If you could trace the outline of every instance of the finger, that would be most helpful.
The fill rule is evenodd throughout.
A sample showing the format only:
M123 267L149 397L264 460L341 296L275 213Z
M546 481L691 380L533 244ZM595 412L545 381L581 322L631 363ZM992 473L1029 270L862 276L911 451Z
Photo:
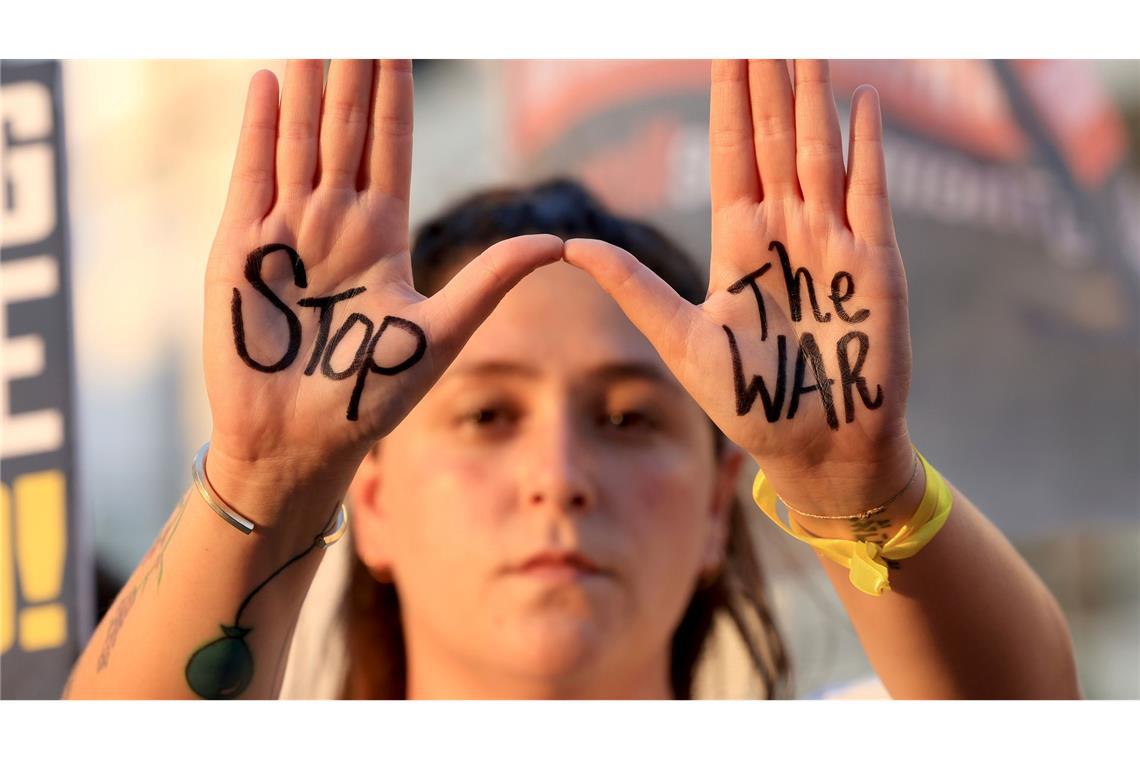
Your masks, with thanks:
M856 236L875 246L895 246L896 242L893 222L887 194L886 171L882 140L882 125L878 94L874 87L862 85L853 93L852 102L849 153L846 188L846 207L849 226Z
M564 256L566 261L586 271L615 301L630 320L645 336L656 349L668 366L677 374L684 354L686 339L697 315L698 308L677 294L673 288L631 254L619 247L598 240L573 239L566 242Z
M411 60L383 60L379 66L366 153L366 176L362 184L370 190L407 202L410 194L413 118L413 80Z
M845 177L840 128L830 78L828 61L796 61L795 68L795 125L797 173L805 204L818 207L822 211L844 217L843 193Z
M457 352L475 330L491 313L506 293L524 277L539 267L560 260L563 243L556 235L536 234L511 238L491 246L467 264L437 293L429 299L429 331L435 342Z
M711 74L710 109L710 127L711 199L714 210L741 200L757 202L761 199L760 182L757 170L749 96L748 65L746 61L729 60L712 62Z
M288 197L308 194L313 189L317 166L318 138L323 80L323 64L320 60L288 61L282 93L277 142L277 172L279 193Z
M761 188L765 199L775 197L796 197L799 193L796 171L796 156L794 99L786 63L782 61L749 61L750 102L752 113L754 137Z
M330 64L321 117L319 144L320 156L320 173L319 184L337 188L355 188L359 173L361 156L370 118L369 111L374 63L367 60L334 61Z
M260 70L251 78L224 214L228 220L241 223L261 219L269 212L274 199L274 160L276 137L278 85L275 75L267 70Z

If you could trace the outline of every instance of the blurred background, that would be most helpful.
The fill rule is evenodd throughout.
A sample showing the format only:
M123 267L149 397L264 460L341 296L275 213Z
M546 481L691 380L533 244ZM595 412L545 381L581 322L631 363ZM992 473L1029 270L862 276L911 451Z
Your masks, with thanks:
M1083 692L1091 698L1140 698L1140 61L858 60L832 63L844 137L850 96L857 84L871 82L881 93L891 200L909 279L914 368L909 417L912 436L922 451L1004 531L1058 597L1072 629ZM3 519L0 523L0 692L4 698L55 698L77 653L189 484L189 462L211 427L201 373L201 287L206 257L221 212L249 77L261 67L283 76L283 61L78 61L3 62L3 357ZM580 178L618 211L655 221L684 243L706 270L708 249L707 61L584 61L417 61L412 225L474 189L565 174ZM824 696L873 674L811 551L788 540L757 513L753 525L770 578L778 622L791 646L797 697ZM705 696L748 697L754 688L728 639L709 656L700 681ZM310 638L298 633L297 649L325 645L319 622ZM307 696L303 662L290 682L293 696ZM317 582L335 585L335 558L329 557Z

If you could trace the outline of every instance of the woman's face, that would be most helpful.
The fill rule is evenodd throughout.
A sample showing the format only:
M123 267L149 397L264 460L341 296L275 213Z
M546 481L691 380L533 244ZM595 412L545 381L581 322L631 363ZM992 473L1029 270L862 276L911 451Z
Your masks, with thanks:
M641 334L590 277L560 261L534 273L513 289L474 335L434 388L363 464L354 484L356 548L373 572L390 572L399 591L409 652L410 680L464 678L473 691L567 693L599 687L614 692L667 684L670 640L702 572L715 568L723 553L725 518L740 456L715 457L711 425Z

